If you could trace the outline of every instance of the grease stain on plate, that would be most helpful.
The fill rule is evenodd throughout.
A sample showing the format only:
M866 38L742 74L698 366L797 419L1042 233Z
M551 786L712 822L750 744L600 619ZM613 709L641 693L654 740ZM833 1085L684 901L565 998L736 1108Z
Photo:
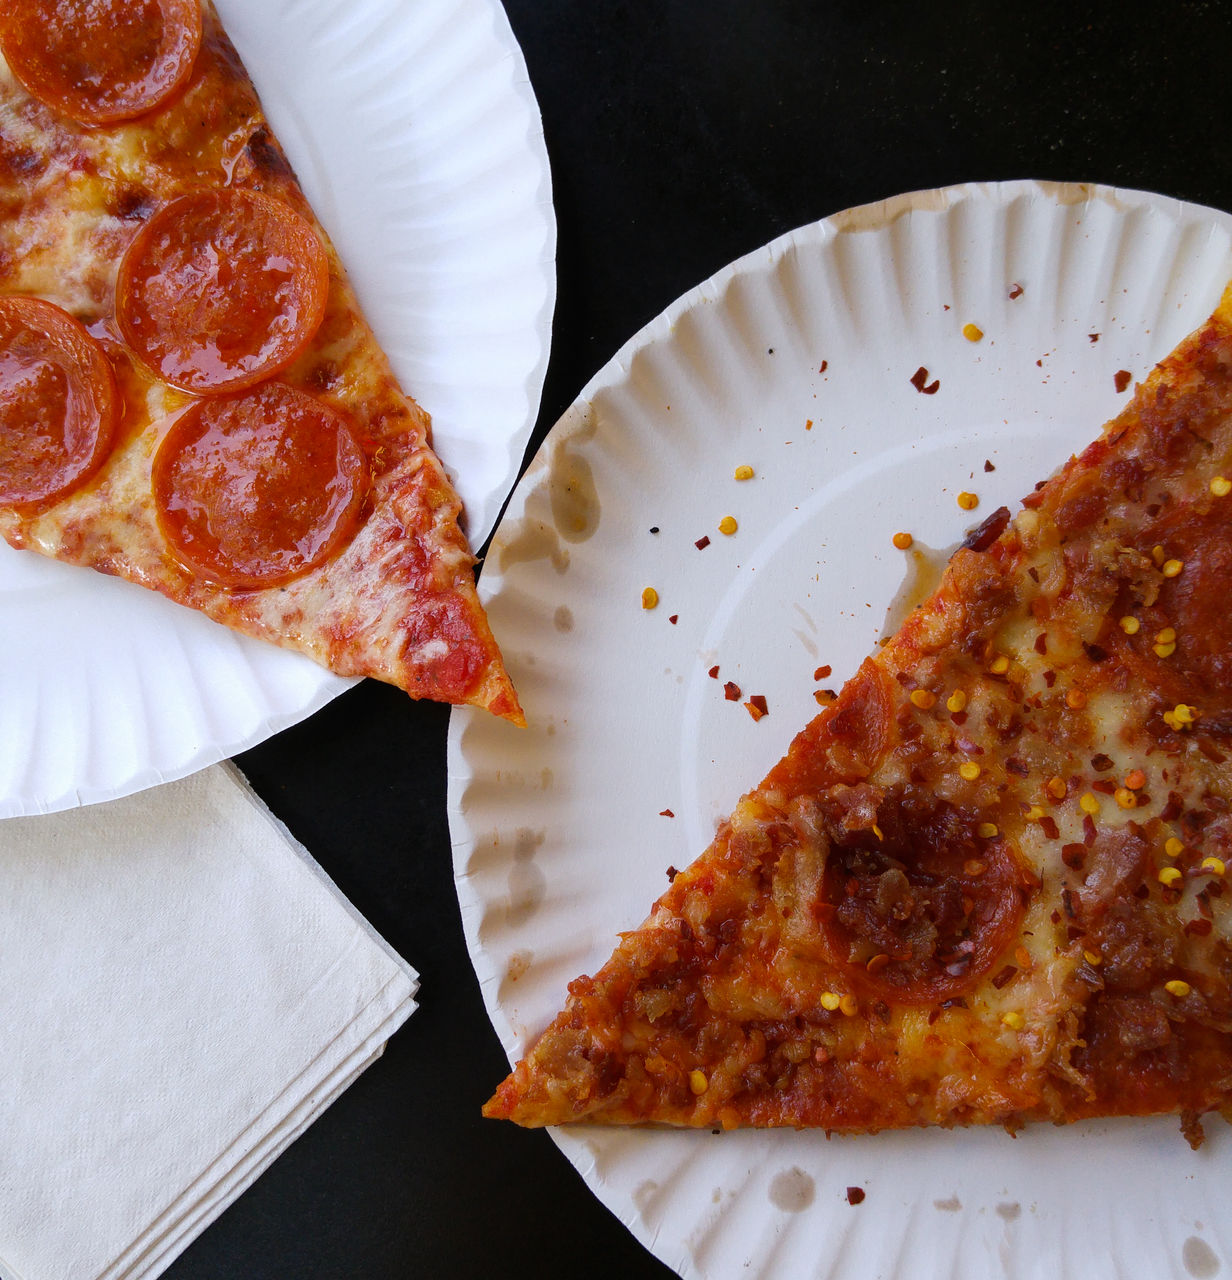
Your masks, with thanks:
M558 532L543 521L526 518L517 522L504 531L497 559L502 574L515 565L542 560L550 561L557 574L564 574L570 566L570 554L567 548L563 547Z
M545 830L532 831L528 828L519 828L515 835L513 855L514 861L508 876L508 903L506 917L512 927L520 927L536 912L543 901L546 893L547 881L543 871L534 862L535 853L545 840Z
M896 634L911 613L929 599L939 584L945 568L957 546L934 548L916 539L905 553L906 571L903 581L889 602L878 638L878 643L883 643Z
M662 1217L665 1204L671 1188L662 1186L656 1179L644 1179L633 1192L633 1204L644 1223L651 1227Z
M820 651L814 638L817 633L817 627L815 621L802 606L796 603L793 607L803 620L807 631L797 628L793 628L793 633L803 649L811 657L815 659Z
M1208 1280L1218 1274L1222 1268L1222 1262L1206 1241L1196 1236L1190 1236L1185 1240L1182 1251L1182 1260L1188 1274L1198 1280Z
M814 1179L802 1169L793 1166L791 1169L780 1171L771 1181L768 1194L771 1203L777 1208L789 1213L801 1213L811 1205L815 1198L815 1186Z
M889 199L843 211L826 220L836 231L844 233L857 232L882 231L899 218L917 211L945 212L950 206L952 197L949 191L942 189L929 189L896 196Z
M571 542L580 542L589 539L598 528L601 512L601 506L591 467L583 456L570 452L563 443L556 455L550 481L551 506L556 527L562 537Z
M549 443L547 459L547 494L554 524L561 537L572 543L586 542L599 527L601 504L592 468L580 447L594 438L597 430L597 415L593 404L586 403L574 407L561 422L560 428Z

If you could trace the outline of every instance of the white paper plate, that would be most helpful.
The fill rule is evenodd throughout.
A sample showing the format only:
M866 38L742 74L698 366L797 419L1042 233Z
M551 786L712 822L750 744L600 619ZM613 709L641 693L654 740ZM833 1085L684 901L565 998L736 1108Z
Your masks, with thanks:
M536 417L547 360L555 292L555 226L541 122L523 60L498 0L218 0L218 8L262 95L268 113L343 261L404 386L432 413L435 445L464 499L472 543L484 540L515 477ZM307 659L242 637L139 588L0 547L0 645L6 669L0 706L0 818L119 796L184 774L245 749L318 708L350 685Z
M839 215L793 233L726 269L671 307L620 351L559 423L515 492L480 582L532 727L525 732L461 711L450 718L450 800L458 889L471 952L494 1025L514 1059L560 1008L569 979L602 965L621 930L637 925L667 883L664 870L695 858L741 792L759 779L816 709L814 688L843 681L873 645L915 558L891 547L896 530L912 531L918 548L947 548L1000 503L1014 504L1126 402L1113 383L1120 369L1140 376L1211 311L1232 271L1232 217L1139 192L1022 182L919 193ZM559 1130L553 1136L598 1196L663 1260L688 1277L1039 1277L1208 1276L1232 1261L1232 1229L1223 1203L1232 1180L1232 1141L1216 1121L1206 1148L1193 1155L1170 1120L1030 1128L1014 1142L1000 1131L928 1132L828 1140L822 1134ZM725 680L767 697L770 714L758 723L722 694ZM921 365L940 388L925 396L910 381ZM979 494L979 510L967 514L954 501L961 489ZM662 603L644 612L638 596L650 584ZM715 528L730 513L740 525L732 538ZM866 1189L863 1205L847 1204L848 1185ZM754 466L756 479L734 482L739 464ZM985 331L981 342L962 337L967 322Z

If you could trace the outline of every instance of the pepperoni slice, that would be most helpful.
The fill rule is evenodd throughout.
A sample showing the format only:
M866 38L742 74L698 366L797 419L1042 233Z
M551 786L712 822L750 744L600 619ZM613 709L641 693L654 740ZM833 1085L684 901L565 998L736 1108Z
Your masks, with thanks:
M322 320L329 287L328 259L320 238L307 220L280 200L242 189L229 188L191 193L169 203L150 219L123 255L117 282L117 316L125 337L134 350L171 385L196 394L231 392L252 386L288 366L307 347Z
M121 411L115 376L101 347L73 317L55 305L36 298L15 296L0 298L0 504L28 511L49 504L77 488L101 465L109 450Z
M0 21L0 46L15 76L33 96L59 112L86 124L106 125L138 117L164 104L184 87L192 71L202 40L202 16L198 0L23 0L4 0L4 16Z
M282 383L270 383L244 394L198 401L174 422L160 445L153 462L153 491L160 528L177 556L199 576L218 585L238 589L267 587L291 580L324 562L353 536L368 487L368 462L345 417L325 404Z
M829 946L859 987L898 1001L917 1003L956 997L989 972L1003 952L1023 913L1022 879L1015 856L1005 839L979 839L974 819L949 806L892 795L878 807L878 831L845 831L832 845L826 861L820 917Z

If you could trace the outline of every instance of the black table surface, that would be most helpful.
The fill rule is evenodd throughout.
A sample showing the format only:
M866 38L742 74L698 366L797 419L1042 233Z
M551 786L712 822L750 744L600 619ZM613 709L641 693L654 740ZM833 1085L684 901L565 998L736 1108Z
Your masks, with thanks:
M504 0L543 113L559 229L558 300L550 366L532 449L616 348L671 301L730 261L798 225L896 193L969 181L1030 178L1111 183L1232 210L1232 166L1226 132L1232 5L931 4L833 0ZM173 1280L452 1277L648 1277L669 1275L593 1197L547 1135L481 1119L478 1109L507 1068L467 957L453 884L445 791L446 710L368 681L237 761L254 787L371 923L422 972L420 1008L369 1070L168 1270Z

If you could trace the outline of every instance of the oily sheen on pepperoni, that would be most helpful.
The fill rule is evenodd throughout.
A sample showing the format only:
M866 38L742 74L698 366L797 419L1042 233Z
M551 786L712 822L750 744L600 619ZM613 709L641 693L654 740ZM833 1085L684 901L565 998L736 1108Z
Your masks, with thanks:
M153 491L160 528L179 559L196 574L220 586L237 589L268 587L293 579L327 560L353 536L368 487L368 463L344 416L313 397L280 383L269 383L244 394L198 401L175 421L161 443L153 463Z
M108 454L119 415L119 398L112 369L100 346L70 314L41 299L13 296L0 299L0 504L30 511L70 493L96 471Z
M194 394L216 394L250 387L287 367L306 349L320 325L330 287L326 250L312 226L288 204L249 190L226 188L190 193L164 206L151 218L124 254L117 280L117 319L128 343L148 365L172 385Z
M57 111L83 123L103 126L134 118L165 104L185 86L202 42L202 19L198 0L20 0L5 0L0 21L0 46L14 74L31 94Z

